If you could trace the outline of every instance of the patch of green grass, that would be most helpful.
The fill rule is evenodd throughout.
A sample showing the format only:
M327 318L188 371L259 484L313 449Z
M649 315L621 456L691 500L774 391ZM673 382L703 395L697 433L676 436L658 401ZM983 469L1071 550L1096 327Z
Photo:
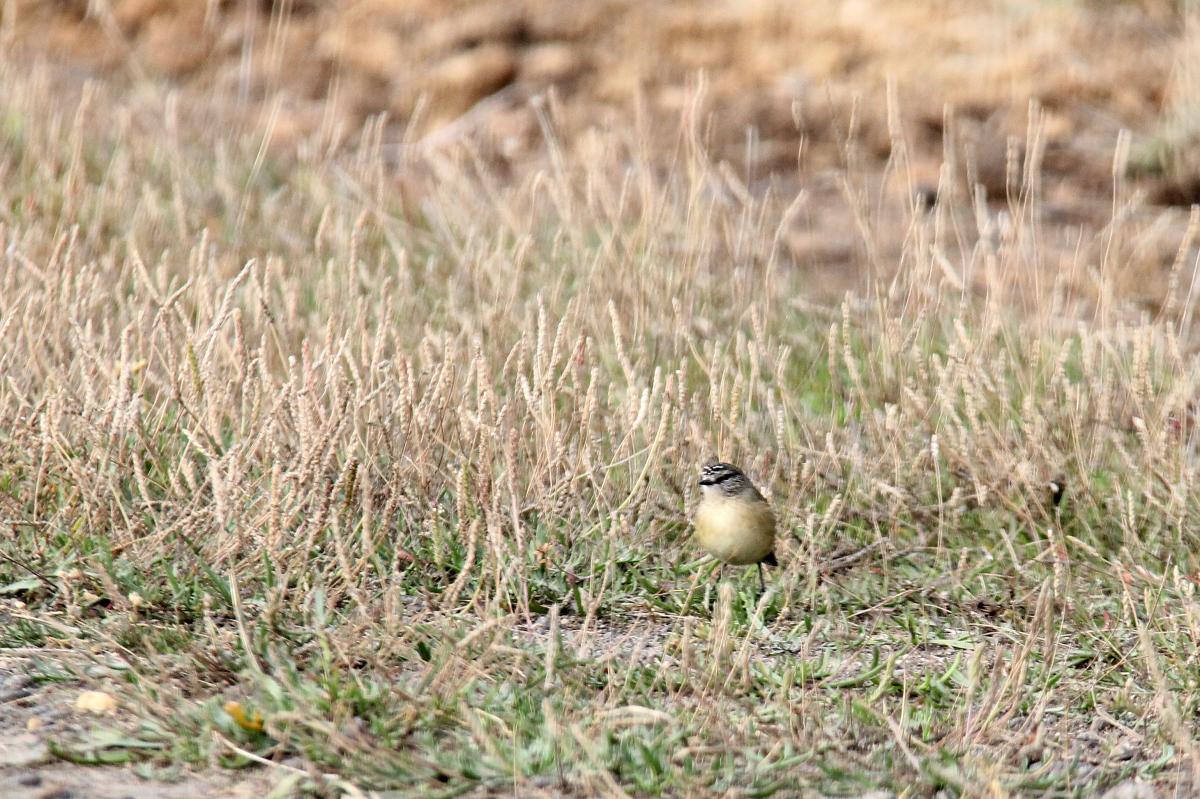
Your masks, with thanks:
M0 629L0 647L7 648L38 647L46 646L48 640L45 627L36 622L23 619L9 620Z

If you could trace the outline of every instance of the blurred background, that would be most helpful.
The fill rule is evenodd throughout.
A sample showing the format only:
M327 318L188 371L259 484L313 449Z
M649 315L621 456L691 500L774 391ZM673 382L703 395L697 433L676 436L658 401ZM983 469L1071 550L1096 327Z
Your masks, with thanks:
M3 0L0 33L6 51L26 63L52 63L59 91L72 92L87 78L178 87L181 98L203 98L204 123L232 124L254 131L277 153L307 147L333 151L367 132L397 159L408 147L427 151L465 146L502 181L546 166L549 142L582 156L626 138L635 157L669 170L692 130L710 157L725 164L747 192L807 192L807 210L783 239L793 259L823 271L833 292L854 285L866 256L847 178L863 191L893 189L927 203L955 192L966 204L1011 202L1036 172L1040 214L1068 252L1112 219L1115 187L1137 208L1155 209L1127 256L1139 277L1128 290L1158 296L1153 278L1174 260L1188 206L1200 198L1197 28L1187 2L1106 0L713 2L605 0L499 0L493 3L434 0ZM881 240L899 246L905 222L889 237L885 215L871 220Z

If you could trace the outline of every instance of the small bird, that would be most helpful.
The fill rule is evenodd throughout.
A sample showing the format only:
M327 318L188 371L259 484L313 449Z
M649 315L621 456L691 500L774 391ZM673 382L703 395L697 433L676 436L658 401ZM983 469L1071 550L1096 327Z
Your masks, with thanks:
M740 565L757 564L761 589L765 592L762 565L778 565L773 552L775 533L775 517L767 501L740 469L732 464L713 461L702 466L699 483L702 495L694 520L696 538L701 547L721 561L723 570L725 564Z

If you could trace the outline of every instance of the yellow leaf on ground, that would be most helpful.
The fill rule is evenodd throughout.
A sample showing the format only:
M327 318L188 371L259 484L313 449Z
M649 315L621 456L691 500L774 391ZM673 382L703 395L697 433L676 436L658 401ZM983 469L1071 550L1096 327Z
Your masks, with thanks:
M234 701L230 701L225 703L223 707L226 713L241 727L247 730L259 732L263 730L264 721L261 713L255 710L247 712L240 702Z

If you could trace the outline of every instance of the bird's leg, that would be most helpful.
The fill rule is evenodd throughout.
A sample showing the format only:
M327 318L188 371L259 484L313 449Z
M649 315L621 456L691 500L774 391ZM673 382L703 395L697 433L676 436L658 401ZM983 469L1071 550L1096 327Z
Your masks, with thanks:
M760 597L765 591L765 583L763 573L763 567L761 561L757 565L758 570L758 574L760 581Z

